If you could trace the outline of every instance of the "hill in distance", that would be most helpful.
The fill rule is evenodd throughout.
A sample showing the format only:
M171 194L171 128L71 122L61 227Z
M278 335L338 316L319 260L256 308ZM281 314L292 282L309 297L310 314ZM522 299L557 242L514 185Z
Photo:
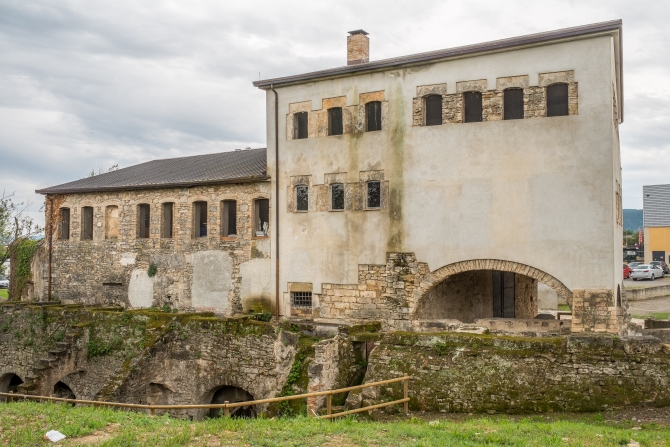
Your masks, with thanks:
M623 226L624 230L628 230L637 231L638 229L643 227L643 210L639 209L623 209Z

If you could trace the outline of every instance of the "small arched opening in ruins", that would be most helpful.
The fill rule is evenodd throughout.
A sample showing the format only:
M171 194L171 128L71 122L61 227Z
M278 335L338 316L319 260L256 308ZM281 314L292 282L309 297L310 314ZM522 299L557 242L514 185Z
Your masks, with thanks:
M232 386L221 386L214 391L212 396L211 403L213 404L234 403L250 401L254 400L253 396L244 389ZM257 414L255 408L251 405L246 406L242 406L228 409L231 418L256 418ZM224 415L223 409L215 408L211 408L208 415L211 418L220 417Z
M16 393L18 390L18 386L24 383L24 382L17 374L13 373L6 373L0 377L0 392L5 393ZM0 402L6 402L8 398L4 396L0 396Z
M53 396L59 398L67 399L71 399L76 400L76 395L68 385L61 381L59 381L54 385L53 392ZM74 406L74 403L70 404Z
M418 320L456 320L461 323L471 324L483 319L501 318L510 319L556 319L560 304L572 304L572 292L556 278L540 270L526 265L508 261L494 260L471 260L448 265L430 273L420 289L415 316Z

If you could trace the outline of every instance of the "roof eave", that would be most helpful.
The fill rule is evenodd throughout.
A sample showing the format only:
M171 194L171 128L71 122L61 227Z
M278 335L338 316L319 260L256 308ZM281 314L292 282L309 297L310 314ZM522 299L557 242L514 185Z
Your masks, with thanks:
M54 194L68 194L83 193L106 192L131 191L153 189L159 189L208 185L236 183L249 183L266 181L270 180L271 176L252 176L250 177L242 177L238 178L213 180L194 182L178 182L159 184L144 185L124 186L100 187L88 188L64 188L60 189L52 188L41 189L34 192L45 195Z

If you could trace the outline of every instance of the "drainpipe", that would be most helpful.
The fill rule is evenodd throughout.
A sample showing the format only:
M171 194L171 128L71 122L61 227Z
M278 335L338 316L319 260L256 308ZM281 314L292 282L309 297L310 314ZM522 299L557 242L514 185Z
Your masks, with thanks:
M279 323L279 277L280 267L279 244L279 205L278 201L279 193L279 158L278 144L279 140L278 133L278 94L271 83L270 90L275 94L275 121L275 191L275 231L276 273L275 295L276 301L276 322Z
M48 247L48 292L47 301L51 301L52 293L52 250L53 228L53 198L49 198L49 207L48 205L49 213L49 225L48 232L49 230Z

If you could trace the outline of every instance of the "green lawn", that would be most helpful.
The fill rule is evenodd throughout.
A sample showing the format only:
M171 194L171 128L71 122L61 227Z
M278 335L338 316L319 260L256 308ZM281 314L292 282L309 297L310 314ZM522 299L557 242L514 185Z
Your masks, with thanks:
M8 299L8 289L0 289L0 299Z
M643 315L632 315L633 318L645 319L650 318L657 320L667 320L670 316L670 312L654 312L656 313L651 313Z
M316 446L327 447L385 446L627 446L633 439L643 446L670 446L670 427L663 427L652 424L638 427L630 423L613 424L604 421L601 415L565 416L569 419L549 421L542 415L523 418L502 416L486 416L466 418L460 421L446 420L430 423L416 419L388 422L373 422L362 419L343 419L332 422L305 418L240 420L217 419L194 422L144 414L86 407L73 408L63 405L23 402L10 404L0 404L0 445L21 446L49 445L41 439L47 430L57 429L69 437L57 445L151 446Z

